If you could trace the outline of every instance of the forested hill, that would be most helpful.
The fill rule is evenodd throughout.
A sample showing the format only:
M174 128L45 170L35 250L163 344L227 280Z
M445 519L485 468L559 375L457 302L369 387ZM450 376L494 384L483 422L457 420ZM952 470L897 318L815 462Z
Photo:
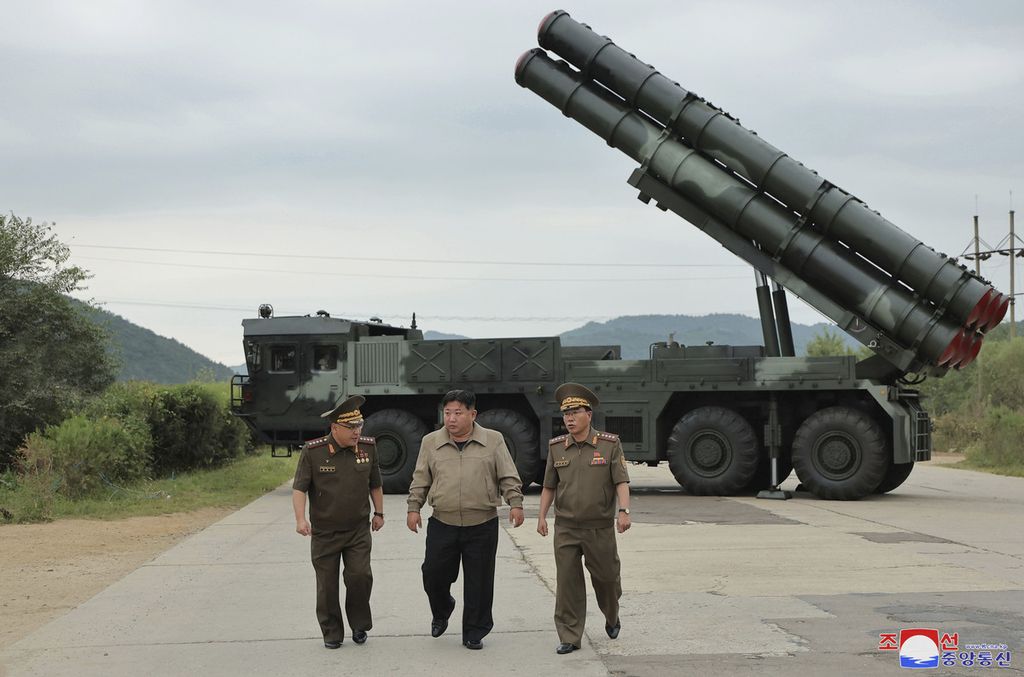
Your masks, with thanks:
M92 308L86 311L88 316L107 330L110 336L110 350L120 364L120 370L117 377L119 381L142 380L167 384L184 383L199 377L209 377L219 381L229 379L234 374L231 369L200 354L174 339L164 337L105 310Z
M674 340L684 345L704 345L707 340L717 344L740 345L764 345L759 319L737 314L712 314L701 316L675 315L645 315L620 317L604 322L591 322L581 327L562 333L561 337L563 345L593 345L616 344L621 346L623 359L643 359L648 357L650 344L659 341L668 341L670 333L674 335ZM827 328L841 336L851 348L857 348L859 344L829 323L819 323L812 325L793 323L792 328L796 355L806 354L806 345L815 336Z

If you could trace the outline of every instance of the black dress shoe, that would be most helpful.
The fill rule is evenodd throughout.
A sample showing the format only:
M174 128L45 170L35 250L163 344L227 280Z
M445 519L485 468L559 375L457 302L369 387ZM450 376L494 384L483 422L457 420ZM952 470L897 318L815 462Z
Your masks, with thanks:
M325 640L324 643L325 648L330 649L340 649L342 642L339 640Z
M475 640L477 641L469 640L462 642L466 648L473 650L480 650L483 648L483 644L481 640Z
M439 637L444 634L448 626L448 620L453 612L456 604L456 600L450 596L450 601L451 607L448 613L448 615L443 618L433 618L431 624L431 636L435 638Z
M363 644L367 639L367 635L366 631L359 630L353 632L352 637L353 641L358 644Z
M605 629L607 634L609 638L614 639L618 637L621 626L621 624L618 620L614 626L610 626L606 624Z
M577 645L570 643L560 643L556 649L556 654L567 654L579 649Z

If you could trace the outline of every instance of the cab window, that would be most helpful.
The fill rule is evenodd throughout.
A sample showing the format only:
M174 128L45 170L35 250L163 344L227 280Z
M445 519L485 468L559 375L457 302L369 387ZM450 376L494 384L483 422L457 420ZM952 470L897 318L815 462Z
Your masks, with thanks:
M334 371L337 369L338 357L338 346L314 346L313 355L313 371Z
M275 372L294 372L296 369L296 350L295 346L289 345L272 345L270 348L270 371Z
M258 372L262 367L262 360L261 356L260 345L253 341L246 341L244 347L248 373L253 373Z

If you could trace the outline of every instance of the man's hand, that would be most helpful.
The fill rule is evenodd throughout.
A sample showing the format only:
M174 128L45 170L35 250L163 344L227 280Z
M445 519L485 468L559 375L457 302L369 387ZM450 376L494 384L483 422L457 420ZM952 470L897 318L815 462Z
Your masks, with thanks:
M379 531L383 527L384 523L384 518L381 516L374 515L371 522L371 528L373 532Z
M618 533L623 533L628 530L631 526L631 519L629 514L619 511L617 519L616 526Z
M522 525L525 519L523 507L511 507L509 514L509 522L516 528Z
M416 534L422 525L420 513L411 511L407 513L407 527Z
M311 529L310 524L307 520L303 519L296 522L296 532L301 535L305 536L309 536L311 533Z
M542 517L538 517L537 528L537 532L542 536L546 537L548 534L548 527L547 522L545 517L541 516Z

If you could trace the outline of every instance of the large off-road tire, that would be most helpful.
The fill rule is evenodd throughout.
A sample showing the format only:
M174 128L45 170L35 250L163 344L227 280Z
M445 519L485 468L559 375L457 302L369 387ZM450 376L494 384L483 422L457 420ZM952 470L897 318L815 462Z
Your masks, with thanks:
M890 454L887 439L880 425L868 414L849 407L835 406L817 412L808 417L797 430L792 447L792 461L794 469L805 488L821 498L837 500L856 500L873 493L880 485L888 469Z
M404 493L408 491L416 463L421 440L429 432L425 423L410 413L400 409L385 409L367 416L362 435L374 437L376 441L377 455L385 493Z
M901 464L890 463L887 471L880 485L875 489L874 493L879 494L887 493L895 489L904 483L911 473L914 466L914 461Z
M527 417L513 410L507 409L491 409L479 413L476 420L481 426L501 432L518 471L524 490L534 480L541 468L539 439L537 425Z
M668 441L668 457L670 468L677 481L692 495L732 495L742 492L751 482L758 467L758 442L750 423L734 410L721 407L709 406L696 409L684 415L674 427Z

